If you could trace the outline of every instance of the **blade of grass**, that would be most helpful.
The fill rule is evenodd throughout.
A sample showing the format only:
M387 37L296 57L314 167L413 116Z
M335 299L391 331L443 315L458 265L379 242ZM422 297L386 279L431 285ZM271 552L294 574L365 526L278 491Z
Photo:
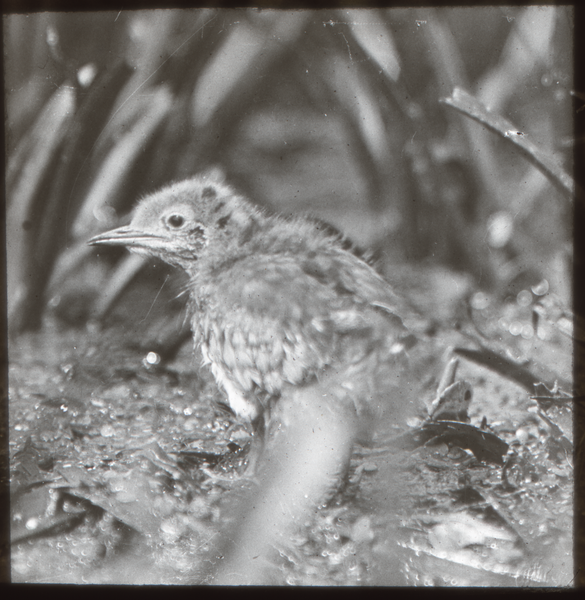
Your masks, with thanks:
M521 132L509 121L503 117L492 113L480 102L470 94L460 88L455 87L450 97L440 99L440 102L452 108L478 122L508 141L513 144L526 159L543 173L568 201L572 202L574 195L583 202L583 192L575 187L575 182L550 155L539 148L525 134Z
M135 163L145 145L171 110L174 98L168 87L163 85L153 92L149 104L148 109L130 131L120 139L111 151L94 180L94 184L78 214L72 228L73 235L78 238L85 237L96 230L96 213L106 205L111 205L117 196L126 177Z
M39 197L41 184L44 180L48 169L54 162L75 110L75 89L64 84L52 97L39 117L37 122L43 124L39 129L37 142L21 173L20 177L13 190L11 204L7 216L7 264L8 316L11 331L18 331L26 320L26 304L36 283L32 273L34 258L35 239L33 235L35 200Z
M306 11L285 11L276 13L272 11L256 15L254 19L241 20L233 24L228 37L207 63L193 91L191 113L194 124L200 128L204 128L219 109L227 105L236 106L238 111L242 111L242 99L247 91L254 90L257 84L269 67L276 63L288 46L297 40L308 17Z

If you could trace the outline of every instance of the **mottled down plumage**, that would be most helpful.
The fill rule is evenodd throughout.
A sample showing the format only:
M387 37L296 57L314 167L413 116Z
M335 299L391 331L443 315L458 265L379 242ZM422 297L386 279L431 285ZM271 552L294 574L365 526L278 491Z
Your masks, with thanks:
M214 172L172 185L142 200L130 225L93 238L92 243L123 244L134 252L156 256L185 270L189 276L189 291L194 338L218 383L227 394L230 407L244 421L255 421L287 387L309 384L329 369L347 370L347 387L355 386L356 365L372 356L374 364L391 366L400 358L407 333L398 315L399 300L390 287L367 262L350 250L345 240L314 221L301 217L286 218L267 214L238 195ZM361 394L357 388L352 396L358 413L376 406L376 394ZM384 380L375 385L383 394Z
M405 413L398 388L408 334L400 318L400 301L386 281L337 232L306 217L285 217L266 213L237 194L215 171L169 186L140 201L130 225L96 236L90 243L126 245L131 251L160 258L187 271L191 322L194 339L235 414L241 419L257 424L275 414L281 426L293 421L296 440L305 440L313 455L319 455L319 443L346 455L354 439L368 436L372 422L383 414L397 421ZM289 496L298 496L297 505L315 502L324 485L319 478L334 476L340 459L331 459L324 473L315 473L315 493L290 489ZM295 413L302 412L322 429L338 430L343 442L338 445L328 437L316 442L302 418L295 421ZM279 492L289 484L282 482L273 486ZM276 471L266 479L278 477Z

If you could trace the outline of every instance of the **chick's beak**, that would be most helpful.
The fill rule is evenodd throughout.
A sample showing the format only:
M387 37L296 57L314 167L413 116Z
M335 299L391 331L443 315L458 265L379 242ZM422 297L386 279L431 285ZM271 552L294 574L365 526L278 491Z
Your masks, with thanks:
M125 246L132 252L146 256L157 256L170 264L186 268L198 259L197 248L171 236L147 231L135 228L130 225L111 230L95 236L88 241L88 245L110 245Z
M149 249L158 249L167 241L162 236L132 228L131 226L124 226L103 233L93 237L87 242L90 245L120 245L129 247Z

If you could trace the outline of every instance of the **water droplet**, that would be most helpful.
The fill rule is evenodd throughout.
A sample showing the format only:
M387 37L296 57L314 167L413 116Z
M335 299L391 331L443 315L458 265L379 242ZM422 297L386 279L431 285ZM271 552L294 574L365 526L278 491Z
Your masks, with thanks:
M513 336L517 336L521 334L523 328L523 324L518 321L514 321L510 324L509 331Z
M94 79L97 73L97 66L93 63L88 63L81 67L77 72L77 77L78 81L82 87L86 88L90 86Z
M528 306L532 303L532 295L530 291L526 290L521 290L517 295L517 304L521 306L527 307Z
M472 307L477 310L482 310L488 307L490 303L490 297L483 292L476 292L472 297L470 302Z
M531 287L531 290L534 294L539 296L544 295L549 291L549 282L545 279L541 280L537 285Z
M100 434L104 437L111 437L114 435L115 431L113 426L108 424L103 426L100 430Z
M512 236L514 227L512 217L507 211L500 211L493 214L489 217L487 226L488 234L488 244L494 248L502 248L508 243Z
M146 359L149 364L159 364L161 359L159 354L155 352L149 352L147 355Z

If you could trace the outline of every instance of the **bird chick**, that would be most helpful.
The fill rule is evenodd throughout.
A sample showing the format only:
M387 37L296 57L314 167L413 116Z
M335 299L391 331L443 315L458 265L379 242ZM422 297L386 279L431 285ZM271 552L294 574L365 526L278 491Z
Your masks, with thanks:
M401 396L400 382L408 333L399 316L401 302L387 282L352 247L339 233L307 217L270 215L235 192L215 170L166 187L140 201L130 224L94 237L89 243L122 245L139 254L154 256L183 269L188 275L189 309L194 340L235 415L276 439L278 431L289 429L290 435L272 449L265 462L263 502L251 501L241 518L249 524L236 536L241 548L219 552L231 556L217 582L265 582L253 560L271 544L270 538L257 532L266 522L279 523L302 516L323 495L348 461L354 441L367 441L379 419L400 422L408 408ZM280 517L261 507L280 503Z
M403 352L407 332L397 314L400 301L391 288L368 263L352 252L346 239L326 227L306 218L269 215L237 194L213 171L167 187L141 201L130 224L91 238L90 244L125 245L134 253L157 257L186 271L189 277L189 297L194 339L220 387L225 391L230 408L242 421L255 422L276 401L286 387L309 384L333 369L337 372L342 368L350 375L368 356L395 361ZM358 414L375 413L379 407L375 398L384 390L373 390L365 396L355 393L353 399Z

